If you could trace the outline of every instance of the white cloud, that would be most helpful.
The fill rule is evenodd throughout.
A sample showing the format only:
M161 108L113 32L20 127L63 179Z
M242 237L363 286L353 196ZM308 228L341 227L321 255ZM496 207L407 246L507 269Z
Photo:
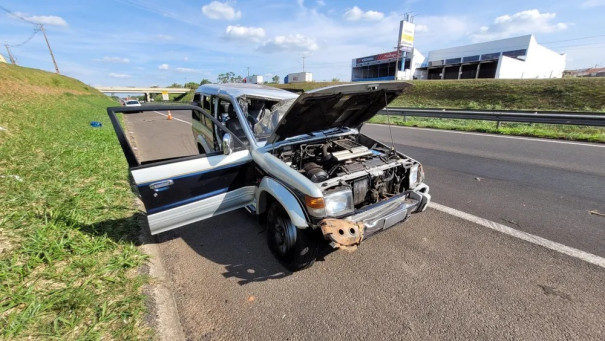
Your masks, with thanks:
M225 37L232 39L237 39L257 41L265 37L265 29L258 27L247 27L237 25L236 26L228 25L225 32Z
M316 2L318 6L321 6L319 7L325 6L325 1L323 0L317 0Z
M343 16L346 20L351 21L366 20L371 21L375 21L380 20L384 18L384 13L376 11L371 10L365 11L365 12L355 5L354 7L346 11Z
M603 0L585 0L579 7L585 9L598 7L605 6L605 1Z
M169 41L176 39L172 36L164 34L158 34L157 37L159 39Z
M106 56L101 59L95 59L95 61L105 62L112 63L130 63L130 61L128 58L114 57L113 57Z
M189 73L198 72L197 70L190 68L179 67L175 68L175 70L180 73Z
M292 34L285 36L277 36L270 40L264 43L258 50L269 53L278 52L288 51L299 52L310 52L318 50L319 47L315 40L315 39L299 34Z
M117 78L121 79L130 78L131 76L127 74L121 74L115 73L111 72L113 73L109 73L109 76L113 78Z
M31 16L17 11L14 15L22 18L28 21L38 24L67 27L68 25L66 21L62 18L58 16L37 16L33 15Z
M237 11L232 7L230 6L228 2L223 3L216 1L212 1L211 3L202 7L202 11L205 16L211 19L216 19L214 20L222 19L233 20L241 18L241 11Z
M415 32L429 32L429 29L427 25L418 24L420 25L415 25Z
M496 18L491 26L482 26L478 32L472 35L472 40L475 42L506 38L517 35L540 33L548 33L560 31L567 29L568 24L564 23L553 23L552 20L556 17L556 13L541 13L536 9L518 12L512 15L503 15Z
M158 66L158 69L161 70L167 70L169 69L169 65L167 64L162 64Z

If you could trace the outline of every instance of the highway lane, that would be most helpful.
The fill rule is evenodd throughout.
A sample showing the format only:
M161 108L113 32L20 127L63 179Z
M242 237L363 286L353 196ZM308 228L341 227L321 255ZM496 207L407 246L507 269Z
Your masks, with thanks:
M167 120L168 112L150 111L144 111L140 113L132 113L123 115L126 128L126 135L130 143L135 149L135 156L142 162L197 155L198 151L191 127L191 111L183 110L177 111L173 109L170 113L173 119ZM145 110L145 105L141 107Z
M328 253L310 269L296 273L287 272L268 251L265 232L247 212L240 210L159 235L155 239L167 272L166 286L172 289L181 323L188 339L372 339L602 339L605 333L603 306L605 302L605 269L488 229L429 208L426 213L415 215L407 222L365 241L355 253L338 252ZM444 204L461 201L485 217L480 210L520 202L516 198L530 187L546 188L553 186L566 195L583 182L584 177L567 179L571 185L552 184L551 174L561 177L574 172L596 177L592 182L602 179L600 164L558 164L556 151L548 157L549 148L539 151L520 147L520 153L509 155L501 142L479 143L474 152L465 139L429 137L424 141L406 131L394 136L399 149L421 160L427 167L428 181L435 199ZM125 118L134 138L146 145L148 157L155 158L165 152L187 155L189 149L184 143L191 132L186 113L173 112L174 121L158 113L150 113L137 122L133 116ZM585 195L575 196L579 206L599 199L598 192L587 186ZM384 126L368 132L384 140ZM506 207L499 214L512 221L516 216L503 215L517 210ZM542 195L534 188L529 191L539 196L552 196L551 190ZM533 204L534 214L544 214L541 208Z
M561 142L527 138L512 138L483 134L470 134L436 130L399 127L392 126L393 140L397 149L423 163L434 201L538 236L600 256L605 256L605 216L591 215L589 211L605 212L605 145ZM365 125L362 132L391 145L388 126Z
M480 339L559 340L596 340L605 338L605 310L605 269L485 228L430 208L425 213L413 215L409 220L363 242L356 252L348 253L343 251L330 253L312 267L298 273L290 273L277 262L266 246L266 233L247 212L241 210L159 235L157 241L171 282L164 284L172 288L184 332L189 340L338 340L349 339L372 340L416 340L435 339L458 340Z

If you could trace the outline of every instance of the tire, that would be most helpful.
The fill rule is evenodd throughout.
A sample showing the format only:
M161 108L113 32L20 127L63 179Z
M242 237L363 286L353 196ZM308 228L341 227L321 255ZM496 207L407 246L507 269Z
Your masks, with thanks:
M299 229L294 225L285 211L279 203L275 202L269 208L266 221L267 227L267 239L269 248L279 261L289 270L293 272L301 270L310 267L315 262L318 252L318 244L313 237L308 231Z

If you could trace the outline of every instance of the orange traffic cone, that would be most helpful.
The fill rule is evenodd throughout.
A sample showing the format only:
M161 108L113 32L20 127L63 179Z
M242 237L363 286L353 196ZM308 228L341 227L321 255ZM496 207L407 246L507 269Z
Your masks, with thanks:
M168 120L172 120L173 119L172 115L170 111L168 111L167 121Z

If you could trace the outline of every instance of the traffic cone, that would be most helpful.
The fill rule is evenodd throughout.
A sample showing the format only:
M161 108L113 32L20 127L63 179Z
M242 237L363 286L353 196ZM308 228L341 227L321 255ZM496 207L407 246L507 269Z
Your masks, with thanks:
M170 111L168 111L167 121L168 120L172 120L173 119L172 115Z

